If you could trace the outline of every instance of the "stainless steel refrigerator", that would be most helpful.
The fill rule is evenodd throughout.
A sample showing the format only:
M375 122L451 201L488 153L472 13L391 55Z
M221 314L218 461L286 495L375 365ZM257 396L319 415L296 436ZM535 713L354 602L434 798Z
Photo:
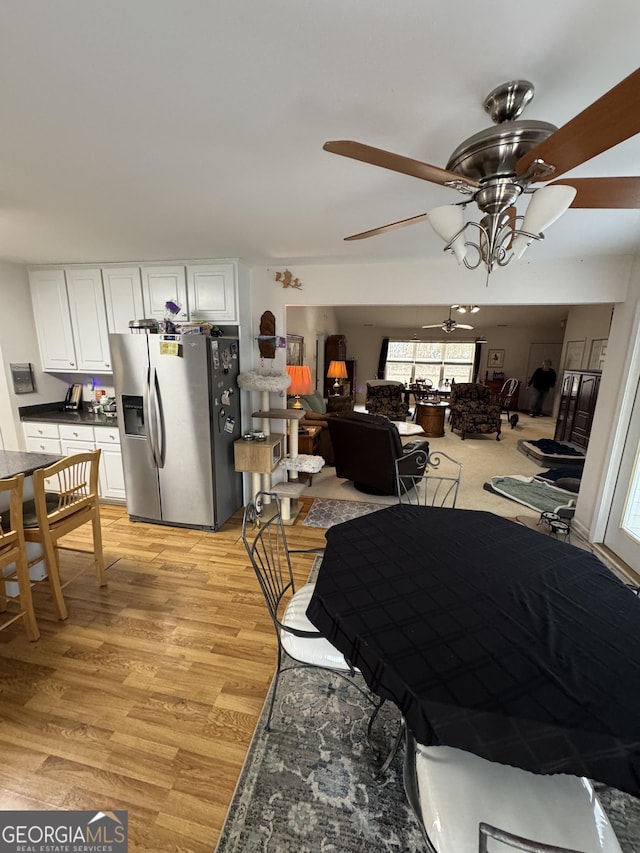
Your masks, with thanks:
M235 471L233 442L241 437L239 389L236 382L239 369L238 340L230 338L212 338L201 335L184 335L168 340L157 334L111 334L109 338L112 358L128 511L132 520L211 530L217 530L242 504L242 475Z

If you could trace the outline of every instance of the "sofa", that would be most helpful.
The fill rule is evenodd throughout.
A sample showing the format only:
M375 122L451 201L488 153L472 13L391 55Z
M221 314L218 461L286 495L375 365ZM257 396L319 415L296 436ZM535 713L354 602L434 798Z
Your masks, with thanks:
M424 449L423 464L415 461L415 476L422 476L429 450L429 442L424 439L410 442L403 447L396 424L384 416L353 412L340 412L331 416L328 422L334 456L337 477L353 481L355 488L365 493L391 495L396 495L395 460L417 449Z
M305 410L305 417L297 423L300 430L312 426L322 428L319 437L319 451L327 465L334 465L334 452L328 426L329 419L334 416L327 413L325 400L319 392L315 391L311 394L299 396L300 403ZM293 406L293 397L288 400L288 406Z

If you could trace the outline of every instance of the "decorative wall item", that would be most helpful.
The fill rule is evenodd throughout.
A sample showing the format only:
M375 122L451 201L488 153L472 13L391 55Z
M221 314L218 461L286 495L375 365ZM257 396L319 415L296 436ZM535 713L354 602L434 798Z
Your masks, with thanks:
M608 339L592 339L591 348L588 366L588 370L602 370L606 356Z
M260 354L262 358L274 359L276 347L275 332L275 315L270 311L266 311L261 315L260 326L260 334L258 340Z
M491 368L502 368L504 365L504 361L505 349L490 349L488 352L488 366Z
M582 360L585 344L585 340L568 341L567 345L565 364L565 370L573 370L580 369L582 365Z
M288 269L283 272L276 272L275 280L282 282L282 288L289 288L289 287L302 290L302 284L298 278L293 278L292 274Z
M287 335L287 353L286 364L291 365L303 365L303 351L304 337L297 335Z

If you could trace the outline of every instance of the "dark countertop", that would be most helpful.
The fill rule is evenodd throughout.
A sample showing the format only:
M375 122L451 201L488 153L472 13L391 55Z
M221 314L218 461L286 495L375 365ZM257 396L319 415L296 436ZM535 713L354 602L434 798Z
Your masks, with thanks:
M63 424L78 424L94 426L118 427L118 417L110 417L103 414L94 414L83 411L65 411L61 403L44 404L24 407L19 408L20 421L47 422Z
M62 458L61 456L45 453L14 451L0 451L0 478L9 478L21 473L30 476L36 469L47 467Z

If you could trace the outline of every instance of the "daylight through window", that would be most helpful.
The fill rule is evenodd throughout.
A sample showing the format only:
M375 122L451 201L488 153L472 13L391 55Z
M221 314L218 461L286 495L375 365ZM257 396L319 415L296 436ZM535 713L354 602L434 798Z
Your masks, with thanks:
M456 382L471 382L472 379L476 342L422 341L390 341L385 371L385 379L401 381L407 383L428 379L432 382L434 387L444 386L446 379L450 385L452 379Z

